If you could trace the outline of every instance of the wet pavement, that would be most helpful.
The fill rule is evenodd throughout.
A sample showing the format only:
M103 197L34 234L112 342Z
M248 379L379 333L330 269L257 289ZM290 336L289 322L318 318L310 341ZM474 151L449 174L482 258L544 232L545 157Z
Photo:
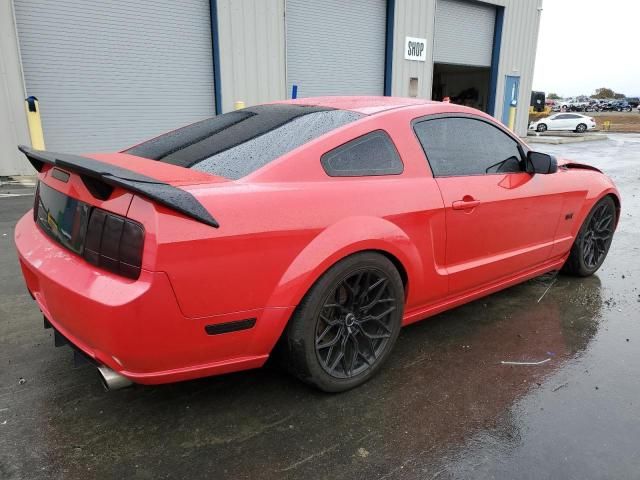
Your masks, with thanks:
M323 394L307 388L275 367L165 386L132 388L105 394L93 367L73 368L71 350L53 347L52 331L43 329L40 313L23 286L13 246L13 225L32 203L32 196L0 196L0 479L184 478L283 479L303 478L406 479L492 478L503 479L640 479L640 189L640 135L611 135L607 141L569 145L541 145L536 148L598 166L615 180L623 196L623 214L607 260L596 276L584 279L547 275L403 329L388 366L374 379L356 390L338 395ZM546 361L538 366L504 365L501 361Z

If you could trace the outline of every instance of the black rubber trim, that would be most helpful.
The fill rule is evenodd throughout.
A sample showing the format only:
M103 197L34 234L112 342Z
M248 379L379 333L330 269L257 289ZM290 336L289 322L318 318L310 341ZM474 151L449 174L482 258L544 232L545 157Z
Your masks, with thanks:
M18 149L26 155L30 162L39 173L45 164L50 164L77 173L82 177L101 181L107 185L120 187L145 197L207 225L218 228L219 224L198 200L191 193L130 170L93 159L75 155L35 150L24 145L19 145ZM93 194L96 189L90 190Z
M214 324L205 326L205 330L208 335L215 335L233 332L243 330L249 329L255 326L256 318L251 318L247 319L234 321L218 324Z
M66 345L69 343L65 336L64 336L55 329L54 330L54 346L57 347L61 347Z
M99 366L99 362L85 352L57 330L49 321L45 316L43 316L45 328L52 328L54 335L54 343L55 347L70 346L74 352L74 363L76 367L84 363L89 363L95 366Z

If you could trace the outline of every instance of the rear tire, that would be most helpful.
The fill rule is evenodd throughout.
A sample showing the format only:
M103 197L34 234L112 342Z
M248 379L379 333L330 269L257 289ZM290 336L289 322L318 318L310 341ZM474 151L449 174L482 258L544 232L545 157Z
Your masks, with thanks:
M569 257L562 268L563 272L571 275L584 277L592 275L600 268L605 259L611 244L616 222L616 210L614 200L608 195L596 203L583 223L571 249Z
M298 306L286 329L282 344L283 359L288 370L301 380L325 392L342 392L363 384L378 372L388 357L397 339L400 330L404 306L404 289L401 277L392 262L383 255L372 252L364 252L350 256L331 267L311 288Z
M578 133L584 133L587 129L587 125L582 123L578 124L575 131Z

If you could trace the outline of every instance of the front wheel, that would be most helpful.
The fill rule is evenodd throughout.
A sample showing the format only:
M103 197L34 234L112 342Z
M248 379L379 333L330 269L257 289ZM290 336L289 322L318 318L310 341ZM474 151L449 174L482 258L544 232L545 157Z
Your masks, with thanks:
M616 210L614 200L608 195L602 199L594 206L582 225L573 245L568 259L561 271L572 275L585 277L591 275L599 269L605 259L611 244L616 222Z
M542 123L540 124L538 124L537 129L536 127L537 132L545 132L547 129L547 125Z
M285 365L292 373L305 382L327 392L341 392L358 386L370 379L377 372L388 357L400 331L404 305L404 290L401 278L393 263L383 255L372 252L363 252L346 258L329 269L312 287L298 306L288 326L282 343Z
M587 128L586 124L581 123L579 124L578 124L575 131L579 133L584 133L587 129Z

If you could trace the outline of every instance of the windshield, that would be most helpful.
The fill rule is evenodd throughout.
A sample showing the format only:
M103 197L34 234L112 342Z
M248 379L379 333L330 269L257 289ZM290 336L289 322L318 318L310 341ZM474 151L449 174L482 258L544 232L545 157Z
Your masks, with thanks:
M279 104L252 107L216 116L160 136L136 146L123 152L129 154L197 170L235 180L250 174L268 163L302 145L332 130L361 118L363 115L355 112L311 106Z

